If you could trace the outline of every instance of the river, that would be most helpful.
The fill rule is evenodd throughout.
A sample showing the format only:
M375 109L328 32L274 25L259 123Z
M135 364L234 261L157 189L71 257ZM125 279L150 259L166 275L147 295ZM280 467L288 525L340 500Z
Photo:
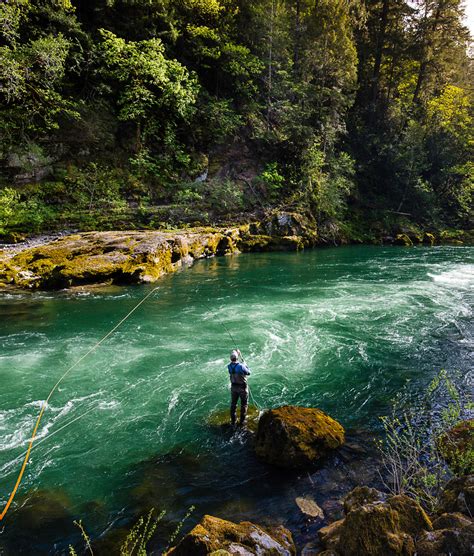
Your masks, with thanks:
M266 253L224 257L197 262L192 268L160 279L157 291L107 341L69 374L52 398L47 409L18 496L18 502L31 490L62 500L68 511L44 525L28 522L14 507L2 523L0 542L17 553L64 554L68 543L79 539L71 520L81 518L92 536L102 535L111 526L129 525L130 519L150 506L168 511L162 525L161 542L192 504L197 506L185 530L206 512L226 518L278 521L290 527L300 541L305 543L313 527L298 515L294 497L310 492L322 505L344 489L334 475L331 495L324 492L325 468L307 479L268 469L254 458L246 433L232 434L208 426L206 419L217 410L226 410L229 396L226 366L231 347L239 347L252 370L251 387L254 400L262 409L290 403L320 407L360 437L369 438L379 430L379 416L387 412L394 395L410 380L410 392L421 394L438 370L457 371L461 388L472 388L474 247L385 247L353 246L312 250L299 253ZM107 287L52 293L0 294L0 503L3 508L21 466L20 456L26 449L40 406L58 377L117 323L153 286ZM346 469L342 461L340 471L343 476L358 473L363 467ZM234 346L225 328L229 328L238 346Z

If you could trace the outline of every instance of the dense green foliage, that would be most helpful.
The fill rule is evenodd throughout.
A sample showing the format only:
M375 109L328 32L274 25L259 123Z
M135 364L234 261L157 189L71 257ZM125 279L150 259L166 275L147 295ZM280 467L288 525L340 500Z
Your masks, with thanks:
M56 222L85 225L81 214L149 214L139 224L157 225L151 216L165 206L176 212L175 220L214 220L236 211L245 212L277 205L312 211L322 230L337 230L351 219L406 217L419 224L468 226L474 188L472 62L461 0L139 0L10 0L0 5L0 231L13 226L40 229Z

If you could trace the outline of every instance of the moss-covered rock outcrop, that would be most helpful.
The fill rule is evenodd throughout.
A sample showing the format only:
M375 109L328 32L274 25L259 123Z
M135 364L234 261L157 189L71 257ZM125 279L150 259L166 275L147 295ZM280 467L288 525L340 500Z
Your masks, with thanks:
M404 495L388 496L369 487L356 487L344 500L345 517L321 529L318 533L320 541L325 550L319 553L325 556L358 556L362 554L369 556L436 556L452 554L458 556L471 556L474 552L474 525L466 499L466 495L470 481L466 478L453 480L445 493L451 509L463 503L465 512L442 513L432 521L416 501Z
M194 259L231 253L237 250L235 230L211 230L204 229L191 232L89 232L67 236L38 247L28 248L11 257L6 253L0 252L0 283L26 288L41 288L52 289L103 282L121 283L155 282L162 275L176 270L183 265L191 263Z
M280 250L297 250L313 244L316 235L315 224L298 215L289 215L285 213L284 228L268 227L266 222L243 226L239 228L198 228L173 232L159 231L118 231L88 232L68 235L39 246L0 250L0 287L12 287L35 289L57 289L86 284L105 283L125 284L155 281L165 274L176 271L180 267L191 263L196 259L228 254L243 251ZM277 222L280 216L273 217Z
M335 420L319 409L293 406L284 406L279 408L268 410L261 416L258 426L255 442L255 449L258 456L266 462L276 466L287 468L302 468L309 467L332 450L342 445L344 441L344 428Z
M243 522L238 524L211 516L206 514L199 524L194 527L181 541L178 545L166 553L170 556L206 556L214 553L223 554L257 555L290 556L296 554L295 546L290 532L281 526L269 529L265 529L250 522Z
M431 520L417 502L404 495L386 497L382 492L366 487L357 487L345 498L344 503L346 517L323 528L319 532L320 540L326 550L331 550L333 554L343 556L358 556L362 554L369 556L399 556L415 554L417 538L433 529Z
M368 504L354 510L349 513L340 528L339 541L335 547L338 553L344 556L353 556L363 554L369 556L381 556L410 555L414 554L414 543L412 538L401 529L399 513L386 504Z

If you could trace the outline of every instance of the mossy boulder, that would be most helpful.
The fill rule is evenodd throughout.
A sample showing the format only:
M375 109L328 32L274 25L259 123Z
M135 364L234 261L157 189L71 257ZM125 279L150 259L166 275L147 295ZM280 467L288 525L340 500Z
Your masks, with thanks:
M261 252L268 251L270 245L272 241L272 237L268 235L260 234L251 234L248 232L242 234L239 244L239 249L244 252Z
M459 512L453 513L444 513L440 515L440 516L433 520L433 530L448 529L458 529L467 526L473 521L467 517Z
M440 514L447 513L459 512L469 517L474 516L474 474L472 474L454 478L448 482L440 496L439 508L438 509Z
M428 516L417 502L404 495L386 497L382 492L366 487L356 487L344 500L346 517L320 530L319 537L324 547L342 556L357 556L361 554L375 556L410 555L415 553L415 541L419 536L432 529L432 524Z
M416 535L423 530L432 530L432 523L430 519L418 502L407 496L403 495L395 495L397 496L392 496L387 499L387 506L399 513L399 519L400 529L404 532L412 535Z
M474 419L470 419L459 423L444 434L438 440L438 447L442 456L448 464L452 471L458 475L470 474L474 473Z
M274 211L266 216L262 221L254 222L247 226L245 230L241 227L242 246L242 250L248 251L257 250L298 250L308 246L312 246L316 244L318 240L317 227L316 222L313 217L301 213L282 211Z
M207 556L218 551L226 551L231 554L250 555L275 555L290 556L296 554L295 546L290 532L283 527L264 528L249 522L242 522L238 524L208 515L205 515L199 524L194 527L181 541L178 545L166 553L170 556Z
M336 449L344 443L345 432L343 426L319 409L293 406L284 406L279 408L268 410L260 417L255 442L255 449L258 456L268 463L285 468L302 468L309 467L332 450Z
M439 236L441 243L456 245L471 244L471 246L474 242L474 229L467 230L449 229L441 231Z
M270 235L279 237L292 236L298 236L304 239L305 243L309 245L316 242L317 238L317 224L313 217L302 213L283 211L276 211L265 218L261 224L262 228Z
M413 555L415 552L413 539L409 534L402 532L400 525L400 517L398 512L385 504L368 504L351 511L346 517L340 530L339 541L335 548L343 556L386 556Z
M423 235L423 244L428 245L434 246L435 245L437 241L435 235L431 233L427 232L426 231Z

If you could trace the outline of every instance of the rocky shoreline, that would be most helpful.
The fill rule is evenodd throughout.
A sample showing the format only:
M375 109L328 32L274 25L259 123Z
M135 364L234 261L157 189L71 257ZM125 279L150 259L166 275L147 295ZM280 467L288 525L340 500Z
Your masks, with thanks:
M191 264L198 259L251 251L297 250L316 244L316 235L311 224L300 215L285 213L263 223L253 224L232 228L197 228L189 230L167 231L123 231L85 232L59 237L38 245L26 243L24 247L13 245L0 250L0 288L39 289L60 289L76 286L102 283L125 284L154 282L164 275Z
M341 499L344 516L319 529L317 541L302 548L301 554L327 556L437 556L444 555L469 556L474 553L474 474L452 478L444 488L435 513L429 517L418 501L403 494L394 495L366 486L358 486ZM257 456L267 464L290 469L311 469L313 465L344 444L345 431L339 423L318 409L295 406L284 406L265 411L258 422L254 445ZM281 525L266 528L250 522L234 523L206 514L202 519L167 555L180 556L274 555L289 556L297 554L297 548L290 531ZM297 499L296 503L307 517L325 519L324 511L310 498ZM472 452L474 439L472 435L463 437L462 448L464 453ZM469 420L462 423L463 430L472 430L473 422Z
M319 245L328 245L318 235L316 223L311 217L297 213L277 212L260 221L236 227L218 228L196 228L172 231L99 231L45 236L6 246L0 250L0 289L39 289L54 290L78 286L101 284L129 284L154 282L164 275L190 265L198 259L244 252L273 251L294 251ZM367 243L411 246L416 244L431 245L446 243L458 245L473 242L471 232L438 233L403 230L395 235L383 234ZM352 243L351 238L339 237L339 243Z
M247 455L255 454L268 474L276 474L275 488L288 492L292 515L300 515L296 523L288 510L272 515L272 508L266 505L258 514L249 514L227 504L208 506L206 492L196 497L203 474L207 473L207 464L194 459L191 454L179 453L152 459L141 464L129 474L129 518L123 516L91 542L95 556L119 554L133 523L149 514L150 508L167 508L171 499L177 497L181 513L186 507L183 492L177 493L174 487L177 475L188 477L188 494L200 506L184 537L180 534L170 545L166 545L167 534L159 539L151 539L148 553L172 556L292 556L298 554L305 556L438 556L442 555L471 556L474 543L474 477L473 472L452 478L444 488L435 511L428 515L419 503L406 495L382 492L380 483L366 470L372 457L338 422L317 408L294 406L284 406L265 411L259 418L252 412L256 426L236 433L229 430L228 419L219 413L210 417L208 426L221 428L220 434L238 435ZM49 554L55 538L74 538L74 514L67 497L59 491L35 491L15 509L14 522L22 536L22 546L30 547L40 539ZM11 538L0 539L0 554L14 554L13 547L18 548L18 539L13 529ZM76 537L77 554L82 553L83 540ZM461 446L472 449L472 435ZM464 421L463 429L472 428L472 421ZM274 439L273 444L261 440L270 437ZM251 489L259 488L257 478ZM283 458L275 460L275 453L280 453ZM171 533L175 526L170 524L168 529Z

